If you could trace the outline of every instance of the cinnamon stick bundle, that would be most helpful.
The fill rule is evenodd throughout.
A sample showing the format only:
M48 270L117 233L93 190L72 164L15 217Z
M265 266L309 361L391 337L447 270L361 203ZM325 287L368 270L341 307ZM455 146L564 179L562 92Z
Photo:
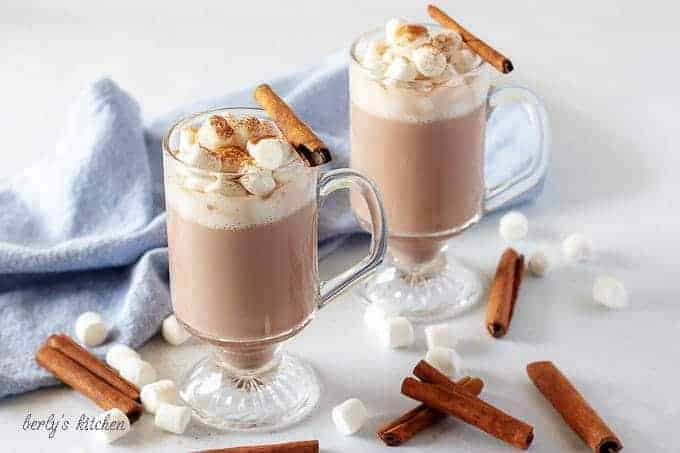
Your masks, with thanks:
M45 344L40 347L36 354L36 361L44 368L50 372L63 382L88 398L104 410L117 408L124 412L132 423L139 419L143 411L141 404L126 395L93 373L80 363L55 348Z
M465 393L457 389L450 389L443 386L419 381L413 378L405 378L402 384L402 393L425 404L430 407L446 413L471 425L505 442L522 449L527 449L533 440L533 427L511 416L478 398Z
M299 441L257 446L250 446L232 447L221 449L212 449L193 452L194 453L319 453L319 444L318 440L311 440L309 441Z
M623 449L623 445L617 436L605 423L579 392L551 361L531 362L527 367L527 374L538 389L557 411L571 428L590 448L595 453L615 453Z
M78 363L92 373L133 400L140 401L140 393L136 386L124 379L111 367L90 353L66 334L53 334L48 338L47 343L48 346L57 350Z
M255 90L254 95L255 99L264 109L279 128L285 137L308 166L315 166L322 165L331 161L331 156L330 152L326 146L303 121L298 118L293 111L272 89L269 85L261 84Z
M388 446L397 446L409 440L422 431L435 424L446 417L446 414L422 404L421 404L380 428L377 432L377 436ZM454 383L463 391L475 396L482 392L483 383L479 378L465 377Z
M477 37L458 23L439 8L432 4L427 7L430 17L444 27L452 30L460 34L465 44L469 47L484 60L493 66L499 71L505 74L509 73L515 68L509 59L492 47Z
M514 312L516 301L524 270L524 256L520 254L511 248L507 248L502 255L496 271L489 295L486 318L486 323L487 329L492 336L497 338L505 335L509 328Z

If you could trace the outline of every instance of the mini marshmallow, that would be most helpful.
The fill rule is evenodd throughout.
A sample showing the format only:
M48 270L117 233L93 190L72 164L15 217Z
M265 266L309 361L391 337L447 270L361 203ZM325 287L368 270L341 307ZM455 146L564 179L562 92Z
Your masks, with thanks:
M446 68L447 62L446 57L443 53L438 51L433 47L428 45L417 48L412 55L412 61L418 71L425 77L436 77L442 74Z
M593 297L595 301L611 309L621 309L628 306L628 294L622 282L611 276L599 276L595 281L593 287Z
M174 314L173 314L164 319L161 328L162 337L169 343L174 346L177 346L182 344L190 338L190 334L179 322Z
M467 49L461 49L452 55L452 62L455 69L459 74L464 74L468 72L474 68L478 63L478 56L469 50Z
M522 213L515 211L511 211L502 217L499 224L499 233L504 240L508 242L513 242L526 238L528 231L528 219Z
M239 181L246 190L252 194L261 197L267 197L276 187L276 182L272 176L270 171L263 170L261 171L253 171L242 176Z
M344 435L351 435L360 430L369 418L368 413L364 405L359 399L351 398L332 409L332 419L338 431Z
M406 24L406 21L400 18L392 18L388 20L385 26L385 34L386 42L391 45L396 42L397 35L397 31L401 26Z
M106 363L116 370L120 370L120 369L125 361L131 358L136 359L141 359L137 352L126 345L122 344L114 344L108 351L106 355Z
M454 350L446 347L437 346L427 350L425 361L440 371L448 376L453 376L456 371L457 360L458 356Z
M127 434L130 430L130 422L124 412L117 408L113 408L98 416L95 425L98 429L96 431L96 437L101 441L105 443L111 443Z
M253 158L258 166L270 170L275 170L291 160L295 152L289 142L283 139L277 138L264 138L255 142L249 141L247 144L247 149L249 153Z
M397 57L389 65L385 73L385 77L392 79L406 82L415 80L418 73L416 68L410 61L403 57Z
M191 410L189 407L173 405L174 404L161 403L156 409L154 422L156 426L164 430L178 434L182 434L186 429L191 419Z
M196 136L197 142L202 146L209 149L216 149L223 146L234 145L235 137L234 130L223 116L213 115L205 120L198 130Z
M185 126L180 129L179 134L179 151L184 152L188 151L190 147L196 143L197 137L197 129L192 126Z
M120 375L140 389L146 385L152 383L157 380L157 375L156 371L151 364L143 360L129 356L122 364L119 370Z
M383 56L386 50L386 43L383 41L371 41L368 45L362 59L362 65L367 68L373 70L382 70L384 62L383 61Z
M438 347L452 348L457 345L458 339L454 334L454 330L451 324L440 324L427 326L424 330L428 349L432 349Z
M230 179L224 175L219 175L214 181L204 186L204 191L210 193L216 193L228 197L248 196L248 192L244 189L242 185Z
M583 235L578 233L568 236L562 243L562 250L565 256L570 260L579 262L586 261L591 258L591 250L592 248L590 240Z
M94 347L102 344L105 340L108 333L107 327L103 323L101 315L95 312L85 312L78 317L75 323L75 334L79 341L85 345Z
M528 263L528 269L534 276L541 277L545 275L549 271L550 267L550 261L548 256L545 252L541 251L537 251L530 256Z
M407 318L398 316L387 319L383 324L380 330L381 339L384 345L390 348L400 348L410 346L414 341L415 336L413 326Z
M179 159L190 166L201 170L218 172L222 170L222 164L219 158L197 143L189 146L185 151L181 151L178 155ZM191 177L199 177L192 172L187 172L189 175L187 179Z
M167 378L144 386L141 391L140 395L142 404L147 412L154 414L161 403L169 404L173 404L177 403L178 393L175 383Z

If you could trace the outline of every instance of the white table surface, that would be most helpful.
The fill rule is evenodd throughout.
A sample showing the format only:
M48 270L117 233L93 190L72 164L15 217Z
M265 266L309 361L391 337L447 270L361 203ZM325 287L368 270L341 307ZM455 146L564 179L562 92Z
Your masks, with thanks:
M510 333L502 340L492 339L482 332L483 307L454 321L464 340L458 349L469 372L486 380L486 399L536 427L532 452L587 451L531 385L523 369L530 360L555 360L622 438L628 452L679 451L680 308L678 182L680 169L678 63L677 9L666 1L626 2L622 1L518 2L479 0L442 3L454 16L511 55L517 68L510 80L530 86L545 98L554 126L554 154L549 184L538 202L522 209L531 221L530 239L519 247L527 252L542 244L554 249L566 234L581 230L596 243L596 258L587 265L558 265L547 278L525 280ZM190 100L219 93L304 66L332 50L346 45L352 37L394 15L425 19L424 2L403 1L345 2L189 2L121 0L114 2L32 0L0 3L0 132L2 139L0 175L8 175L52 149L66 104L86 82L106 73L139 99L148 117ZM425 351L420 329L416 346L405 351L384 350L361 322L361 303L346 297L333 303L287 348L308 358L320 373L325 387L319 406L307 420L283 432L268 434L220 433L194 425L182 436L158 432L147 415L119 444L104 448L83 432L58 432L52 440L43 432L25 432L20 428L28 412L41 419L52 413L70 418L98 412L91 403L67 388L48 389L0 401L0 451L68 451L79 446L91 451L172 451L311 438L319 438L324 452L372 452L386 449L373 435L374 427L415 403L399 395L399 383ZM414 439L401 450L416 452L503 452L512 448L460 423L447 422ZM463 260L490 275L504 246L496 233L498 217L492 217L451 243ZM140 351L165 377L175 378L206 349L195 343L172 349L156 338ZM362 398L373 416L369 427L354 437L341 437L330 422L330 407L349 397ZM592 304L590 294L595 275L608 272L624 280L631 295L631 307L614 313ZM322 265L329 273L359 256L362 244L353 244Z

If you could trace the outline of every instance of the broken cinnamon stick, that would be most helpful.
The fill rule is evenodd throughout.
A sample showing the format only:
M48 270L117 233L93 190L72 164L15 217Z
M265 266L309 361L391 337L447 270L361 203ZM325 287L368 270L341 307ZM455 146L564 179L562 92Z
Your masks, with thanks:
M299 441L257 446L250 446L232 447L221 449L215 449L196 451L192 453L319 453L319 445L318 440L311 440L309 441Z
M552 405L570 427L590 448L594 453L614 453L622 450L623 446L616 434L610 429L567 378L552 362L548 361L530 363L527 367L527 373L534 384L543 395Z
M377 431L377 435L387 446L397 446L409 440L422 431L435 424L446 417L446 414L422 404L405 413L396 419L388 423ZM479 378L464 377L455 383L461 390L476 396L480 393L483 387L483 383Z
M509 59L492 47L477 37L458 23L439 8L432 4L427 7L430 17L444 27L452 30L460 34L465 44L469 47L483 59L494 67L499 71L505 74L509 73L515 68Z
M402 386L402 393L425 404L430 407L446 413L471 425L505 442L522 449L527 449L533 440L533 427L511 416L478 398L460 391L460 389L448 389L441 385L426 383L409 377L404 379Z
M49 337L47 341L47 345L59 351L84 367L92 373L100 378L133 400L140 401L140 393L137 387L123 378L112 368L85 349L77 343L70 337L70 336L63 334L54 334Z
M272 89L269 85L263 84L255 89L254 96L256 101L263 107L266 112L273 120L285 137L308 166L317 166L322 165L331 161L331 156L330 152L326 146L303 121L298 118L293 111Z
M143 411L142 405L133 400L74 360L60 351L45 344L40 347L36 354L36 361L44 368L50 372L63 382L88 398L104 410L117 408L124 412L132 423L139 419Z
M487 329L492 336L497 338L505 335L509 328L514 312L516 301L524 270L524 256L520 254L511 248L507 248L501 257L492 284L489 295L486 318L486 325Z

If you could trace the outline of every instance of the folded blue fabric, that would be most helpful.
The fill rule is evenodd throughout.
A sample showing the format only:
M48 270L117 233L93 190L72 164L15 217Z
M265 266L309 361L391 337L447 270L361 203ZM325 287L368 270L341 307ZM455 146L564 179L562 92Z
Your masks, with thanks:
M73 334L73 323L79 313L90 310L101 312L112 331L106 344L92 350L101 357L115 341L138 347L158 331L162 319L170 313L164 204L163 196L160 139L170 123L188 113L212 107L252 105L252 87L227 95L188 105L146 124L142 120L138 104L111 80L102 79L87 87L69 110L64 130L53 155L11 178L0 181L0 397L24 392L57 382L31 359L39 344L51 333L61 330ZM348 104L346 51L332 55L316 66L305 71L275 80L271 84L320 135L333 151L335 166L346 166L348 154ZM490 120L487 144L487 180L492 183L520 171L535 141L536 132L526 125L526 113L519 106L501 108ZM348 235L359 231L344 197L335 197L324 207L320 221L321 254L328 253ZM515 202L526 201L536 196L542 185L542 178L533 189Z

